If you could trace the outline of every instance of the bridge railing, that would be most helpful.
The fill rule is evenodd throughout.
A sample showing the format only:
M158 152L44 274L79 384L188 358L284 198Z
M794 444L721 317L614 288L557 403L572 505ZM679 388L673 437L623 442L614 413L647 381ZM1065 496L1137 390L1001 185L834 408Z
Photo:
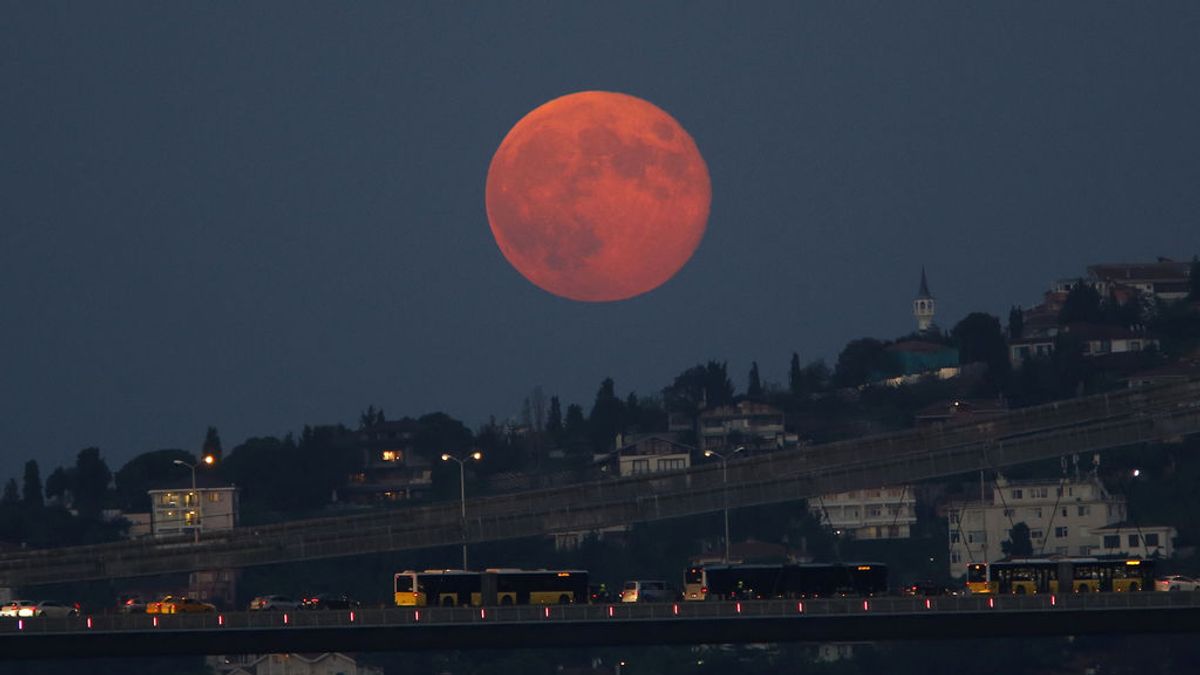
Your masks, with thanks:
M0 619L0 635L23 633L36 634L137 632L142 633L207 630L302 630L314 628L486 624L504 623L682 621L717 619L811 618L856 616L860 617L958 613L981 613L1111 611L1142 609L1200 608L1200 592L1085 593L1064 595L1030 595L785 599L733 602L624 603L583 605L397 608L361 608L350 610L274 612L239 612L171 615L115 614L61 618Z

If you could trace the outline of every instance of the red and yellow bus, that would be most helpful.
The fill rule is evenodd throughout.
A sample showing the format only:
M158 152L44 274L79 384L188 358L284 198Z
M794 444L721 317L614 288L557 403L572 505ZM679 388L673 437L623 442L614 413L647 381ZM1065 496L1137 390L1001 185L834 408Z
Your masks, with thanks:
M550 570L491 569L482 571L447 570L405 571L394 574L394 601L397 606L467 606L532 604L537 605L587 603L588 597L588 572L581 570Z
M1136 592L1154 589L1154 561L1135 558L1027 558L984 563L970 563L967 572L967 587L972 594L1007 594L1026 595L1069 592L1077 593L1096 592Z

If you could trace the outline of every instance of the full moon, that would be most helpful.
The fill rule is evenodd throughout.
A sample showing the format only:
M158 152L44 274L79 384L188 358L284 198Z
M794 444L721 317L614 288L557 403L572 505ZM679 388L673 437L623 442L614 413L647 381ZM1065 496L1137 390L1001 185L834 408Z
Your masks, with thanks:
M673 117L645 100L620 93L588 91L553 99L530 112L509 131L492 158L486 181L486 209L493 236L506 259L529 281L548 292L574 300L597 302L627 299L655 289L673 277L691 257L705 232L711 200L711 187L707 167L693 139Z

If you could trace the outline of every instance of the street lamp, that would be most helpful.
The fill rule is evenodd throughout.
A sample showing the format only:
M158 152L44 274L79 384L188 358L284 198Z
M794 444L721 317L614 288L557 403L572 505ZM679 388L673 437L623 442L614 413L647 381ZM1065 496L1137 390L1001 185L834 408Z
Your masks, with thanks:
M196 469L201 463L193 464L176 458L172 463L176 465L187 466L191 471L191 493L196 502L195 520L192 527L194 535L194 542L199 543L200 527L203 520L203 501L201 500L197 491L196 478ZM201 464L211 466L215 461L215 457L210 454L203 456Z
M716 456L721 460L722 466L723 488L723 500L725 544L724 562L728 563L730 559L730 543L729 516L727 488L727 462L729 458L745 449L744 446L739 446L727 453L721 453L711 450L704 451L704 457L711 457Z
M462 569L467 570L467 527L465 503L465 462L469 459L477 461L481 460L483 454L479 451L475 451L470 454L460 458L448 453L443 453L441 456L442 461L454 461L459 465L460 471L460 500L463 542L462 545Z

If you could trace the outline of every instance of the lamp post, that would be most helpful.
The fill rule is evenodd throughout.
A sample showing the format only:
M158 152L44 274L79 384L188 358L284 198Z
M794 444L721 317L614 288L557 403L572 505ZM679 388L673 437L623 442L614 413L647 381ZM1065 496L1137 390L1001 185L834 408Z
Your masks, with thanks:
M730 543L729 514L727 492L727 461L734 455L744 450L744 446L740 446L727 453L721 453L711 450L704 451L704 457L711 457L715 456L720 459L722 466L723 490L724 531L725 543L724 562L728 563L730 559Z
M196 478L196 469L201 463L193 464L176 458L172 463L176 465L187 466L191 471L191 493L196 501L196 517L192 527L194 536L194 542L198 544L200 533L200 526L203 520L202 507L203 509L203 501L201 500L197 491ZM210 466L214 463L215 459L213 455L209 454L202 457L202 464Z
M442 461L454 461L459 465L460 471L460 507L462 526L462 534L463 538L462 549L462 569L467 570L467 527L465 503L465 462L469 459L477 461L481 460L483 454L479 451L475 451L470 454L460 458L448 453L443 453L441 456Z

